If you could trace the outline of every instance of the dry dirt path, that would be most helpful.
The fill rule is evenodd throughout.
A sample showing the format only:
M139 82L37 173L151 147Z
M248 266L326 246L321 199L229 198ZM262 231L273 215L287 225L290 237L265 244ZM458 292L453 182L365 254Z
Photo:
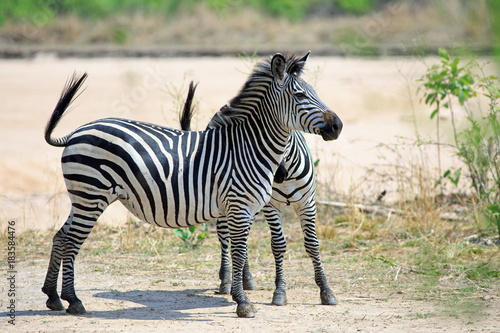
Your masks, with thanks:
M344 293L338 286L333 285L339 304L335 306L324 306L319 304L319 291L311 285L287 290L289 304L279 308L270 304L272 290L249 291L248 295L257 307L258 313L254 319L240 319L235 315L236 304L228 296L215 294L218 281L216 269L186 280L181 279L182 270L161 270L148 273L122 274L118 275L96 271L96 266L105 266L107 257L101 257L99 261L84 255L77 264L76 287L78 295L85 304L88 314L83 316L74 316L61 312L54 312L45 308L45 296L39 291L44 278L47 260L25 261L17 264L18 278L17 285L18 291L15 327L7 323L8 318L4 310L7 305L3 302L0 313L0 326L11 332L147 332L169 331L178 332L467 332L471 331L488 332L500 332L499 300L488 301L476 314L467 316L448 310L436 300L427 300L404 292L386 291L375 288L361 288ZM331 277L333 281L348 281L349 271L332 271ZM291 267L287 262L287 273L292 274L301 267ZM3 283L2 295L7 294ZM172 281L182 281L180 286Z

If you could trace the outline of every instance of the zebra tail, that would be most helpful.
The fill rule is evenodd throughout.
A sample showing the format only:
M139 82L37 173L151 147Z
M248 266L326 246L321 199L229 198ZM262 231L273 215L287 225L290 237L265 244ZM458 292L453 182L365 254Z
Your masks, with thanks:
M80 94L76 95L78 91L87 77L87 72L79 76L75 72L68 80L66 83L59 100L47 124L45 130L45 139L48 144L53 146L62 147L66 146L69 137L71 133L61 138L52 138L51 135L53 131L59 122L65 114L69 106L73 100L77 98Z
M191 81L189 87L188 94L185 101L184 106L179 115L179 122L180 120L181 129L185 131L190 131L191 129L190 124L191 126L191 120L194 114L194 107L192 104L194 96L194 94L198 84L194 85L193 81Z

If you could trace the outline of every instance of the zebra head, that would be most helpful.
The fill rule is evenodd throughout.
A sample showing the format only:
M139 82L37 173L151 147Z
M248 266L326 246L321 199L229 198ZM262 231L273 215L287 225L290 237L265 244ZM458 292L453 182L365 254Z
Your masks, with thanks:
M274 93L273 99L279 99L273 104L285 107L278 107L278 112L282 113L279 117L284 120L284 126L290 129L300 130L309 133L320 134L325 141L334 140L338 138L342 130L343 124L339 117L325 105L317 95L313 87L300 77L310 52L301 58L289 57L286 58L282 55L278 53L272 57L270 64L272 76L274 77L273 83Z

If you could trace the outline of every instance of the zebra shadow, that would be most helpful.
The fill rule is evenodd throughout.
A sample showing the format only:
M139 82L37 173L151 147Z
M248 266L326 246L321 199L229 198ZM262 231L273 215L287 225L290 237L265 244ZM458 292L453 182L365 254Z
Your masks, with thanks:
M213 293L213 289L187 289L183 290L133 290L122 292L114 290L100 292L93 294L93 299L82 297L88 312L81 317L106 319L111 320L115 319L148 320L209 321L211 319L203 319L214 315L221 317L235 317L236 303L223 296ZM63 311L52 311L47 309L39 310L24 310L16 309L15 316L17 322L22 322L21 318L41 316L46 317L72 316ZM0 317L9 320L9 312L0 312ZM94 310L97 308L108 308L105 310ZM88 292L92 290L79 290ZM68 304L63 301L64 306Z
M183 290L132 290L123 292L114 290L110 291L100 292L93 295L95 297L113 301L108 305L110 309L106 310L88 311L91 317L111 319L156 320L161 320L170 319L172 320L209 321L205 319L200 319L200 314L207 314L203 309L212 308L220 308L221 311L217 311L212 314L229 315L233 315L235 303L227 300L229 298L214 294L206 293L209 289L187 289ZM130 303L140 304L140 306L130 306Z

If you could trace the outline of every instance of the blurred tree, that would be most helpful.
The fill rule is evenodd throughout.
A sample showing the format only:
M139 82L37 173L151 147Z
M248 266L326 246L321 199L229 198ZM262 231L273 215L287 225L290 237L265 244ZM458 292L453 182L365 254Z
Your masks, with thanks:
M364 14L373 11L380 1L372 0L332 0L333 3L337 5L342 11L354 14Z
M76 0L0 0L0 27L8 18L16 21L30 19L39 12L58 14L66 14L71 13L84 18L100 19L115 15L125 14L133 12L153 13L169 15L177 13L180 8L192 8L197 4L203 3L212 9L217 10L249 6L266 13L276 16L286 17L290 20L295 21L303 18L309 13L314 13L313 8L328 8L326 16L351 14L360 15L382 9L387 4L398 0L247 0L121 0L88 0L84 1Z
M489 8L492 42L493 51L497 61L500 61L500 1L496 0L487 0L488 10Z

